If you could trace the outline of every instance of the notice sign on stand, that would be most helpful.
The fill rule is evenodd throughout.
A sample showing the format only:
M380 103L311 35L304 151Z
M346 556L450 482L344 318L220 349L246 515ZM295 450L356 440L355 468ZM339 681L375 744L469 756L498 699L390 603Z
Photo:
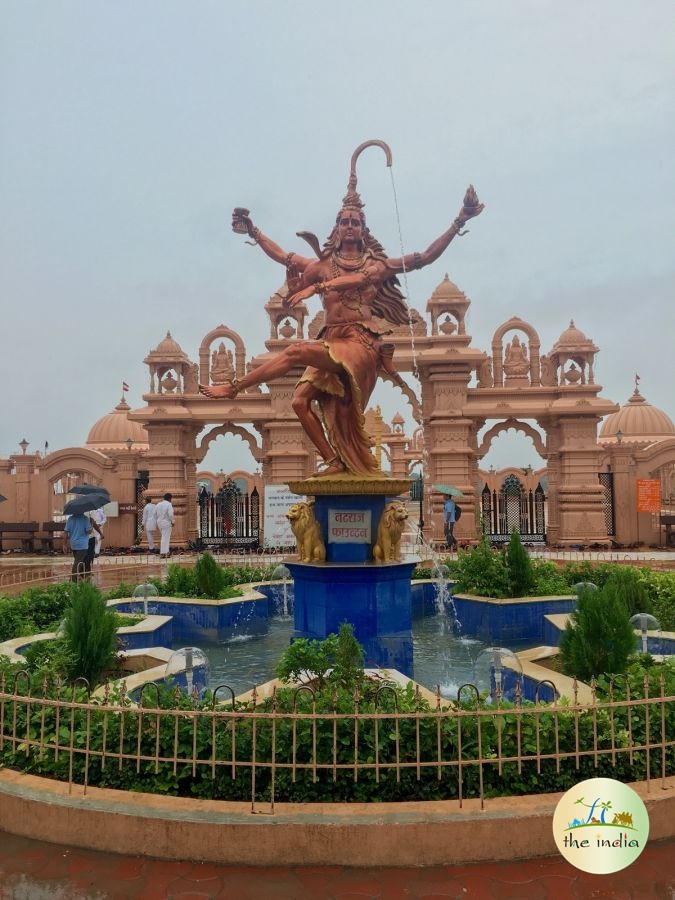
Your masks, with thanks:
M637 479L637 512L656 513L660 512L661 507L660 480L656 479Z
M285 485L279 484L265 486L264 503L264 547L287 547L295 544L295 539L286 514L291 506L306 499L305 497L294 494Z

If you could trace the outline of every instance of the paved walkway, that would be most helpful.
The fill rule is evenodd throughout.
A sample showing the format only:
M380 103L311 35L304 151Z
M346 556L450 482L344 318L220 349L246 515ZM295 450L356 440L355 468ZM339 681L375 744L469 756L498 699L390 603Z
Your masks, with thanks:
M439 898L468 898L472 900L589 900L594 897L622 900L675 900L675 840L649 845L633 865L612 875L598 876L580 872L559 856L538 860L453 867L383 869L317 868L265 868L233 867L187 862L169 862L113 855L43 843L0 833L0 900L199 900L371 900L410 900Z

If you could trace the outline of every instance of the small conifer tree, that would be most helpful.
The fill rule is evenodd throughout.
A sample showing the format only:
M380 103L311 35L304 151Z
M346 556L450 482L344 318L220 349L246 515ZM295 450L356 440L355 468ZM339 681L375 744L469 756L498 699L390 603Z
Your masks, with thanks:
M522 544L519 532L514 528L511 533L505 556L509 575L510 593L511 597L521 597L529 595L535 586L535 576L532 562L526 548Z
M651 613L651 602L645 585L639 572L629 566L621 566L614 569L608 578L607 585L623 601L629 617L639 613Z
M572 614L562 635L559 646L565 673L584 681L603 674L617 674L625 671L628 658L634 650L635 637L623 599L614 592L608 584L601 589L582 588L578 596L576 609Z
M114 610L108 607L100 591L89 582L81 582L73 587L70 606L66 609L64 621L64 639L68 653L72 659L72 666L69 674L72 679L85 678L91 687L97 683L102 673L112 667L116 656L117 638L116 634L117 624Z
M206 552L201 554L195 566L195 578L198 594L203 597L211 599L217 599L226 582L225 574L222 568L210 553Z

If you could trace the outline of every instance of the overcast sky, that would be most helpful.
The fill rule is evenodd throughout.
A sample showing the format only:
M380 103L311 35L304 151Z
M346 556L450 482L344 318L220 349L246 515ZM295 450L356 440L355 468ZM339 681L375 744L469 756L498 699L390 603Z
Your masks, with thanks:
M35 450L83 444L92 424L117 404L124 379L132 407L140 406L150 380L142 359L170 331L193 360L203 335L222 322L243 336L249 358L263 351L270 329L262 306L283 282L284 270L230 231L231 209L249 207L255 223L287 249L308 250L294 233L305 228L326 238L345 191L352 151L365 139L382 138L393 148L394 170L386 169L381 151L370 149L359 158L359 185L370 228L391 255L422 250L450 224L471 181L487 209L432 267L408 276L409 304L421 310L446 271L472 301L466 326L476 348L488 349L494 329L514 314L534 325L546 352L572 319L601 348L595 374L606 398L623 404L633 391L636 372L645 398L673 417L675 179L673 175L675 16L671 0L428 0L415 4L398 0L183 2L172 0L0 0L0 292L2 307L0 457L15 451L24 436ZM215 467L253 463L233 437L208 459ZM525 439L518 457L488 456L486 463L536 463ZM385 394L382 401L388 415L404 406Z

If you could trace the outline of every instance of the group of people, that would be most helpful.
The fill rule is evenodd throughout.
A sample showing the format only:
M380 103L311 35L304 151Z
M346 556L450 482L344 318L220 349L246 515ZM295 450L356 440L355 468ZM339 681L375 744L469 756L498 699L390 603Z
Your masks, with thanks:
M160 558L168 558L170 554L170 539L175 517L171 493L165 493L162 500L155 504L151 497L146 498L143 511L142 524L146 535L148 546L149 553L156 553L155 533L159 530L160 536L160 548L159 552Z
M71 581L90 579L94 560L100 553L103 536L103 527L108 519L102 507L87 513L69 515L64 528L73 557ZM154 503L151 498L146 498L142 522L147 538L149 552L156 553L155 535L158 530L160 534L160 558L169 558L171 533L175 519L171 493L166 493L161 501Z

